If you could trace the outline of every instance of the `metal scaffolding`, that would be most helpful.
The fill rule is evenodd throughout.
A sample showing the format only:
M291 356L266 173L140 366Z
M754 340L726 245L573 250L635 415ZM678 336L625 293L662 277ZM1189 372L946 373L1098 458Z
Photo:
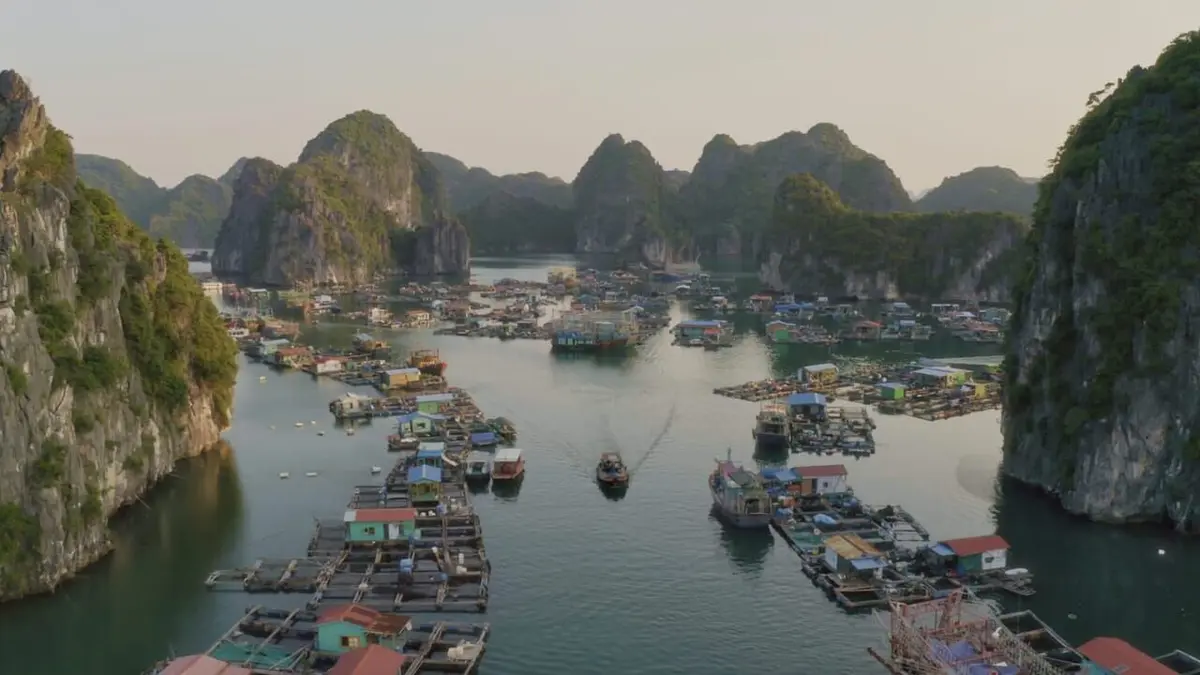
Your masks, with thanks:
M1017 668L1014 675L1061 675L1065 672L1048 661L1002 624L989 606L978 600L967 597L963 591L956 591L947 597L914 604L890 603L889 654L885 656L875 655L890 671L898 675L963 675L978 671L979 666L993 666L996 672L1006 672L1004 666Z

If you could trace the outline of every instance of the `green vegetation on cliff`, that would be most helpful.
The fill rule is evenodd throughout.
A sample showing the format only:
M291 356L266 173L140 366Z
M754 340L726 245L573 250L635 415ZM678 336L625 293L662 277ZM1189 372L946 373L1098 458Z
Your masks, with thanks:
M1016 240L1026 229L1019 217L1004 214L959 212L924 214L902 212L870 213L847 207L830 187L810 174L796 174L785 179L776 191L772 220L765 235L771 249L780 252L786 260L801 258L811 282L837 288L848 273L871 276L882 273L893 279L902 295L937 298L950 289L953 283L984 257L988 247L1009 238ZM1011 257L1000 255L983 268L981 275L1003 278L1009 270L990 269L994 266L1014 264Z
M571 206L573 198L570 184L559 178L551 177L539 172L497 175L479 167L470 167L454 157L427 151L426 155L438 171L445 186L451 210L457 214L463 214L479 205L489 198L504 193L520 198L530 199L539 203L565 209Z
M1022 177L1012 170L1004 167L981 167L944 179L941 184L924 195L914 204L920 212L967 211L1002 212L1023 215L1031 215L1038 192L1037 183Z
M482 255L525 252L552 253L573 252L576 239L569 210L546 204L530 197L515 196L506 192L496 192L461 214L461 219L470 235L473 253Z
M1104 418L1120 405L1118 378L1156 377L1170 370L1179 354L1164 347L1185 323L1183 300L1200 272L1200 232L1196 227L1200 188L1200 59L1200 33L1192 32L1178 37L1149 69L1135 68L1109 92L1108 88L1093 95L1092 106L1072 129L1056 156L1051 174L1042 182L1023 271L1014 290L1013 339L1022 332L1035 283L1044 283L1052 293L1096 295L1100 301L1088 304L1083 315L1060 311L1036 362L1021 364L1023 349L1008 345L1006 402L1012 415L1021 415L1038 398L1031 389L1049 381L1055 386L1054 397L1075 420L1074 431L1088 421ZM1079 223L1075 202L1083 199L1104 200L1105 221ZM1095 353L1080 353L1080 323L1099 343ZM1087 380L1083 388L1069 385L1080 374L1078 360L1086 361ZM1132 155L1146 161L1134 170L1132 161L1115 162L1113 158ZM1077 280L1087 280L1087 288L1074 288Z
M173 188L162 188L151 179L141 175L122 161L98 155L78 154L75 158L79 178L88 185L110 195L129 219L156 237L164 237L185 248L211 248L232 201L232 183L246 159L241 159L218 180L198 174L187 177Z

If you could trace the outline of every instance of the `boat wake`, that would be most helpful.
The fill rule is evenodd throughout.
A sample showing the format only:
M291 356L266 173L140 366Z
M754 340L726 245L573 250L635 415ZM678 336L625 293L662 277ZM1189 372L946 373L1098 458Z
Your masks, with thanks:
M643 455L629 470L630 477L637 472L641 467L653 454L670 431L676 416L677 408L677 399L673 399L661 430L653 440Z

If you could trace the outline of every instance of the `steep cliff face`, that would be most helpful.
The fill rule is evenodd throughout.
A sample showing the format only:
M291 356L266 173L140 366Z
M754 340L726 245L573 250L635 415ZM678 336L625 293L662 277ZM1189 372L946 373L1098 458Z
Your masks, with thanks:
M461 218L469 234L473 253L482 255L516 253L568 253L574 251L576 240L569 209L547 204L530 197L519 196L502 191L490 194L485 199L461 214Z
M221 230L213 256L216 274L238 276L251 283L282 286L298 284L363 283L403 265L415 273L459 274L469 269L469 239L463 226L447 216L445 195L434 165L388 118L368 111L359 111L335 121L307 144L296 163L282 170L260 159L247 163L235 188L233 204Z
M178 461L214 445L230 414L236 351L214 308L187 271L187 262L172 244L156 243L122 215L108 195L77 182L70 139L48 123L43 107L18 75L6 70L0 76L0 386L0 601L50 589L108 551L107 517L143 493Z
M1018 258L1014 252L1028 228L1020 217L1005 214L963 213L914 214L910 213L868 213L847 207L831 188L809 174L797 174L782 181L774 200L772 223L763 234L760 277L767 286L796 292L876 298L946 299L1005 302Z
M885 162L855 146L844 132L833 124L814 125L808 132L789 132L769 141L750 146L739 146L728 135L717 135L706 145L689 181L681 189L683 208L689 231L702 250L719 254L759 256L763 251L762 236L771 224L774 195L784 177L799 173L808 173L833 189L844 204L855 209L873 212L907 211L911 209L911 200L898 179Z
M239 160L218 179L198 174L187 177L173 188L161 187L151 179L139 174L123 161L102 156L78 154L76 158L77 174L86 184L109 194L132 221L156 237L164 237L183 247L196 248L211 248L231 204L233 184L245 159Z
M1042 187L1028 243L1028 263L1014 291L1016 306L1007 346L1003 470L1009 475L1057 494L1068 510L1106 521L1169 520L1195 531L1200 498L1200 346L1200 236L1196 217L1200 180L1195 158L1200 157L1200 35L1191 32L1175 41L1149 69L1134 68L1109 96L1094 106L1071 131Z
M612 134L603 140L581 169L573 184L576 252L588 254L609 254L661 264L683 261L691 247L690 238L683 232L677 213L677 194L669 187L664 171L646 147L637 141L626 141L620 134Z
M1031 214L1037 195L1037 182L1020 176L1014 171L1004 167L994 166L976 168L958 175L946 178L942 183L922 196L915 204L917 210L923 212L955 211L959 210L1014 213L1021 215Z

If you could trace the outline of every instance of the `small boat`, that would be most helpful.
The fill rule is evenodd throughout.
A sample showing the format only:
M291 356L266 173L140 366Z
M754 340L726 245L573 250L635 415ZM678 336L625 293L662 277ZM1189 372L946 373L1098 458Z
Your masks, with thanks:
M416 437L412 436L390 435L387 440L388 450L393 452L409 450L417 450L420 444L420 440Z
M504 448L497 451L493 462L492 477L494 482L513 481L521 479L525 471L525 460L522 450L513 448Z
M756 425L752 433L757 445L762 449L773 448L781 449L787 447L790 441L789 424L786 407L777 403L769 403L762 406L756 418Z
M264 382L267 380L266 376L260 376L259 379L260 382Z
M295 426L299 428L305 426L303 422L297 422L296 421Z
M767 528L771 521L771 503L760 477L732 463L730 450L725 461L718 460L716 468L709 477L709 486L718 516L736 528L749 529Z
M347 427L346 430L346 435L348 436L352 436L356 433L353 427Z
M312 471L308 472L305 473L306 477L316 477L318 474L318 472Z
M280 479L287 479L291 476L289 472L282 472L278 475Z
M628 485L629 475L627 468L619 453L612 452L602 454L596 469L597 480L603 487L623 487Z
M416 368L423 374L442 377L448 365L441 359L437 350L417 350L411 353L407 361L407 366Z
M381 473L382 469L381 467L377 466L372 466L371 469L371 474L373 475Z
M491 480L493 464L491 454L479 451L472 451L467 455L466 464L465 477L467 481L480 484L485 484Z
M318 431L317 434L319 436L324 436L326 432L322 431Z

